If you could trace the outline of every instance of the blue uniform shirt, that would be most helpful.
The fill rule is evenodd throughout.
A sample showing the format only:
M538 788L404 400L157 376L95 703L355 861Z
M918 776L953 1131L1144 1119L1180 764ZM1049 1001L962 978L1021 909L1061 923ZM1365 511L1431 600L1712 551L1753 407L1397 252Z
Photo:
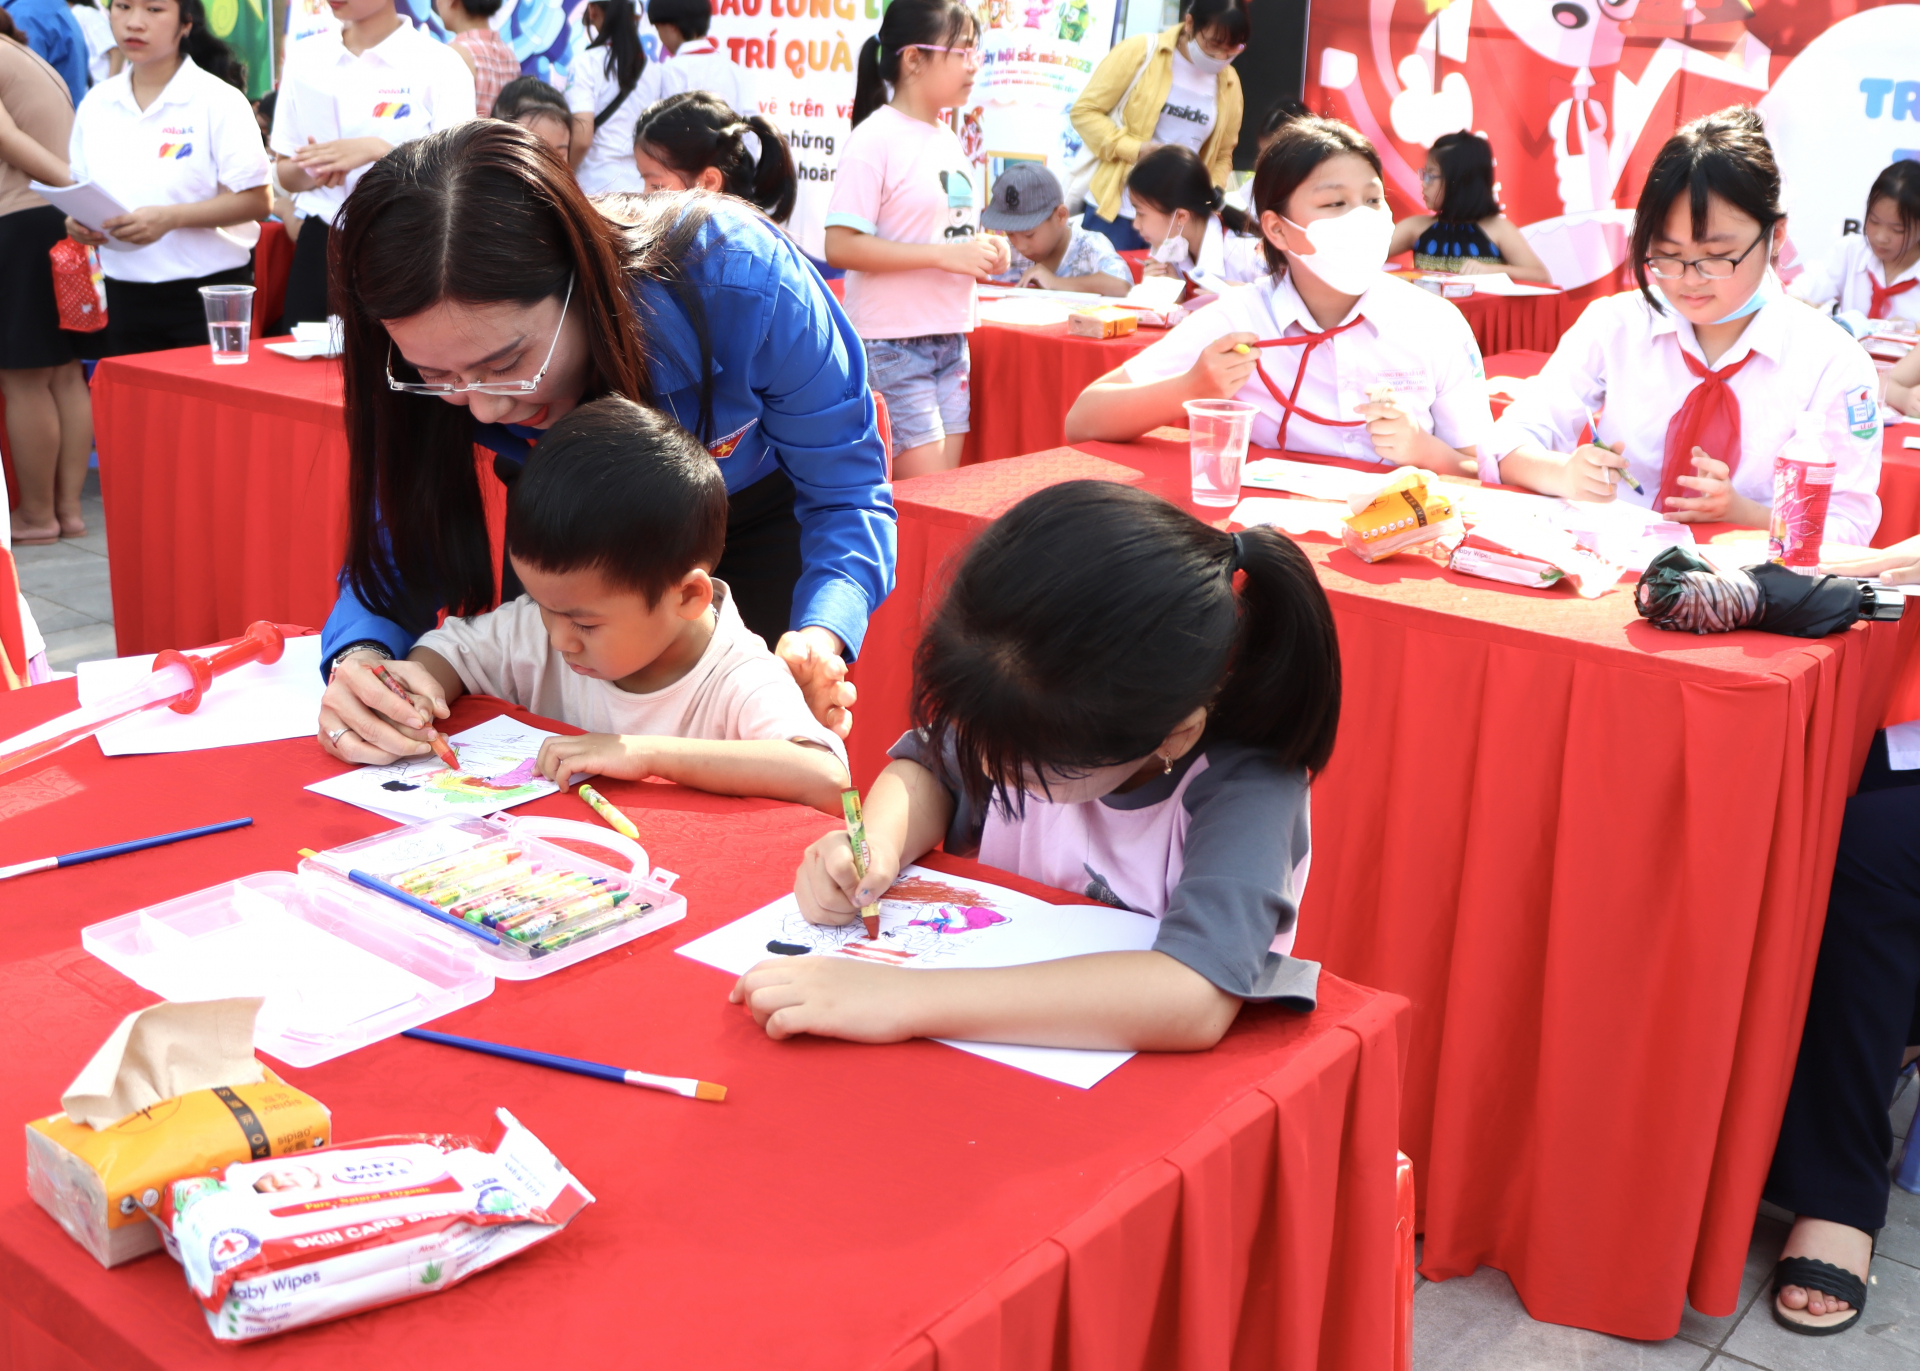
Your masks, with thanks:
M789 239L756 215L735 206L717 206L682 267L704 308L714 371L713 432L708 438L732 494L781 469L795 486L802 564L790 624L828 628L857 655L869 616L892 589L896 551L895 517L861 342L819 276ZM695 432L700 420L700 350L697 335L670 287L650 279L635 282L634 294L657 404ZM353 641L378 641L400 658L410 650L416 635L365 607L344 580L323 632L322 663ZM510 426L475 424L474 439L510 466L523 462L539 431Z
M67 85L70 97L77 107L89 88L89 52L84 33L63 0L0 0L0 6L7 9L32 50L55 68ZM59 147L51 150L64 159L67 150Z

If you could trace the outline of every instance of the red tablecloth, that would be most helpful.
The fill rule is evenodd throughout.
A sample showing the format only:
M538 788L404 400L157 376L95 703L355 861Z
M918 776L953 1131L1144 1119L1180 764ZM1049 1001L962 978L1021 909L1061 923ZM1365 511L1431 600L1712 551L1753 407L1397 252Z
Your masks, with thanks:
M384 821L299 788L336 768L307 739L228 750L108 761L88 742L0 782L0 862L249 812L251 829L16 882L0 970L0 1095L14 1111L0 1138L0 1173L13 1181L0 1217L0 1341L17 1371L273 1364L276 1368L512 1366L964 1371L1010 1367L1249 1366L1376 1371L1391 1364L1396 1089L1407 1017L1403 1000L1327 977L1314 1015L1251 1008L1211 1053L1138 1057L1091 1091L1078 1091L925 1041L878 1048L814 1039L775 1044L724 998L729 978L671 949L787 891L801 847L835 823L802 807L699 795L666 785L606 783L657 862L683 873L687 921L537 983L500 982L491 997L442 1021L454 1031L722 1081L732 1093L715 1107L394 1039L288 1077L330 1106L340 1138L419 1130L482 1130L494 1106L506 1105L561 1156L600 1200L560 1236L448 1293L278 1338L249 1354L216 1347L174 1264L157 1255L105 1272L23 1194L21 1121L45 1109L122 1015L152 999L77 947L81 926L248 871L291 868L297 847L334 845L385 828ZM72 684L0 695L0 735L72 705ZM455 728L498 712L499 702L474 700L456 709ZM974 865L936 857L942 868L1037 889ZM580 818L578 800L556 795L530 808Z
M1413 555L1368 567L1324 538L1302 541L1331 597L1341 638L1346 693L1338 749L1314 788L1314 861L1296 950L1339 973L1409 995L1416 1009L1400 1136L1420 1175L1426 1275L1444 1279L1489 1263L1508 1273L1533 1316L1646 1340L1673 1335L1686 1297L1708 1314L1731 1313L1796 1049L1844 801L1885 703L1895 656L1920 633L1920 621L1860 627L1814 643L1752 632L1702 638L1653 630L1618 591L1595 601L1459 577ZM1184 435L1123 446L1097 444L899 482L899 588L873 619L860 663L854 776L867 783L907 720L911 645L952 559L987 520L1030 491L1081 475L1126 480L1184 502L1188 482Z
M1098 340L1068 335L1066 324L1029 327L984 322L970 335L972 424L963 449L962 464L1003 459L1064 443L1064 419L1083 388L1165 335L1165 330L1141 329L1123 338Z

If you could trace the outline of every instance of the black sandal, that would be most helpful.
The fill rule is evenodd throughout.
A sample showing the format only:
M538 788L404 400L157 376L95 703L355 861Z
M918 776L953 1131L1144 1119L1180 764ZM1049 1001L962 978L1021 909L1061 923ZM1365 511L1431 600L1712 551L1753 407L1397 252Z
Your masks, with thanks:
M1772 1308L1775 1321L1788 1330L1804 1336L1827 1336L1843 1333L1859 1322L1867 1297L1867 1282L1838 1266L1814 1258L1788 1257L1776 1264L1772 1285ZM1816 1317L1803 1311L1784 1311L1778 1301L1783 1286L1794 1286L1823 1293L1849 1303L1850 1309ZM1844 1320L1827 1324L1819 1320Z

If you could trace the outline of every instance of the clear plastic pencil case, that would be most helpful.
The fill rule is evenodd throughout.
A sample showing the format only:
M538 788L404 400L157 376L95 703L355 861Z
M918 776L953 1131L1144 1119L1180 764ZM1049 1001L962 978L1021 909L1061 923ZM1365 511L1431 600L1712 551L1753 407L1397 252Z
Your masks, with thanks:
M168 999L186 1001L257 995L266 999L255 1024L257 1048L296 1068L315 1065L445 1015L492 994L496 978L530 979L552 973L686 917L686 900L671 890L672 872L618 869L519 828L514 819L460 817L409 826L306 858L296 874L274 871L244 876L82 929L82 947L138 984ZM468 857L495 858L508 849L542 890L574 891L566 901L549 900L536 936L517 937L497 925L514 910L506 904L475 906L471 922L443 907L438 918L350 880L354 870L396 886L423 868Z

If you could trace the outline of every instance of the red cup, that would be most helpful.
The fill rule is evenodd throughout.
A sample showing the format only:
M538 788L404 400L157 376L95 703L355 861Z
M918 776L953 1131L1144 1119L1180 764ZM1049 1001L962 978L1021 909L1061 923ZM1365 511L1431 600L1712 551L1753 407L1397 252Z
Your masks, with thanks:
M1799 460L1783 455L1775 457L1772 513L1769 544L1771 560L1796 568L1817 566L1837 463Z

